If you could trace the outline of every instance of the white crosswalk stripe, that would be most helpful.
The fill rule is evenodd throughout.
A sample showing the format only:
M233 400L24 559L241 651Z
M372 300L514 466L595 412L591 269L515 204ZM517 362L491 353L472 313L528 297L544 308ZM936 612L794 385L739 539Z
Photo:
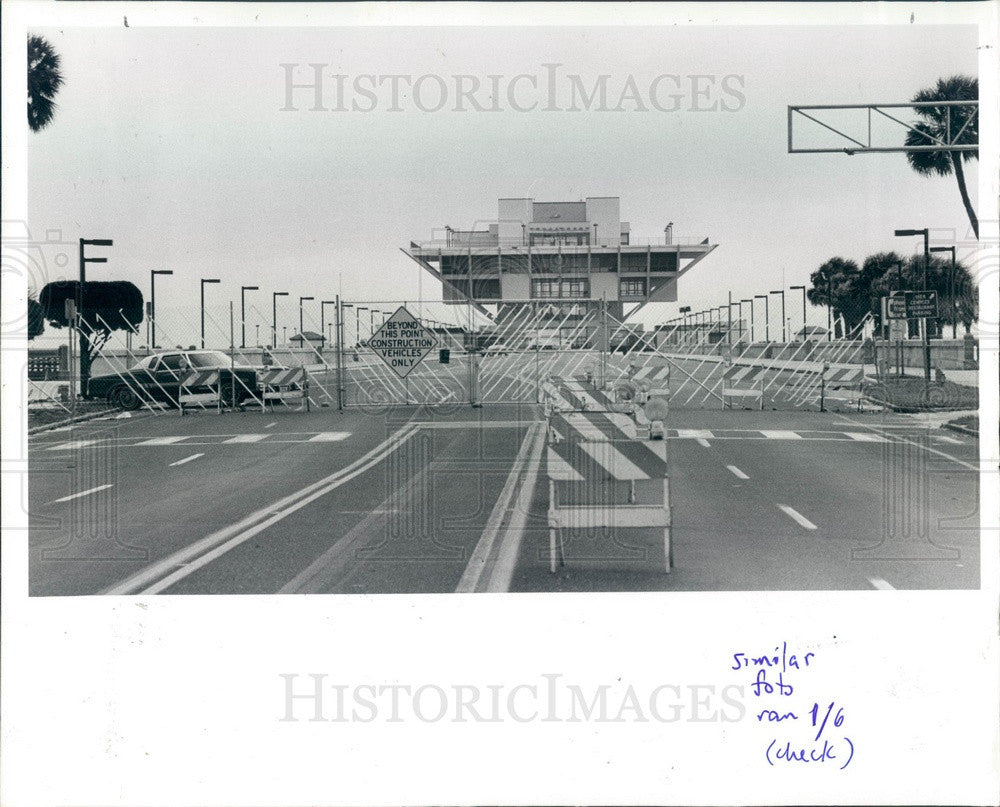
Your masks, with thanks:
M49 451L58 451L73 450L95 444L97 440L76 440L63 443L48 448Z
M320 432L309 439L309 442L334 442L341 441L350 436L350 432Z
M886 438L874 433L867 432L863 433L849 432L844 433L853 440L861 442L887 442Z
M136 445L170 445L187 439L187 436L166 436L164 437L157 437L141 441Z
M270 435L267 434L241 434L222 441L226 444L243 443L252 443L259 442L265 439Z
M801 435L794 431L778 430L760 430L763 435L768 439L785 440L796 440L803 439Z

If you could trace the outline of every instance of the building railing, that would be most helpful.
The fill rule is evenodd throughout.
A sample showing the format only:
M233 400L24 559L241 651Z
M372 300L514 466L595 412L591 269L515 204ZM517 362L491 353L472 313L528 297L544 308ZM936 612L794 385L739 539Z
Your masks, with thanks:
M486 231L473 233L474 238L470 239L450 237L410 242L411 248L427 251L436 249L449 250L472 248L476 254L475 250L491 251L495 253L498 249L507 249L525 254L529 248L526 238L502 239ZM564 252L586 253L591 249L610 249L617 250L620 246L623 250L640 247L686 246L709 245L709 239L704 236L673 236L669 240L662 236L642 239L630 238L627 245L604 239L592 244L530 244L532 250L547 251L560 248ZM455 230L454 235L466 235Z

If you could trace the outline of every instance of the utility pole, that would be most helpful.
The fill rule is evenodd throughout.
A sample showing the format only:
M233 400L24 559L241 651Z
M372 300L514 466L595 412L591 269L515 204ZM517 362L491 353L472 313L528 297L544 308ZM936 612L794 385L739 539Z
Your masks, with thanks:
M277 349L277 328L276 301L278 296L288 296L289 292L274 292L272 298L272 349Z
M917 236L922 236L924 245L923 290L926 291L928 287L928 269L930 257L929 238L929 228L921 229L902 229L893 231L896 237ZM930 376L930 350L928 321L926 317L921 317L922 335L924 358L925 392L929 394Z
M245 332L245 292L249 290L259 290L259 287L255 286L241 286L241 349L245 349L246 345L245 344L246 339Z
M82 327L77 327L77 336L79 348L80 392L86 394L91 370L90 339L91 326L84 315L87 311L84 304L86 297L85 293L86 285L86 263L107 263L107 257L91 258L85 256L85 246L96 246L109 247L113 246L113 239L87 239L79 238L79 282L77 292L76 309L78 315L82 321Z

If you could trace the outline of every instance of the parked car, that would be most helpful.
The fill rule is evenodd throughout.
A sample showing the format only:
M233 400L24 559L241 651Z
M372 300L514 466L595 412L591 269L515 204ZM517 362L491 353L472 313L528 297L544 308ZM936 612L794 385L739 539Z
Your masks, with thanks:
M85 395L90 399L105 399L111 404L125 410L136 409L147 403L156 402L178 406L181 382L195 372L219 370L219 386L224 402L228 405L239 405L256 394L258 373L251 367L238 363L234 367L231 358L221 351L203 350L177 350L149 355L127 370L91 375ZM216 386L203 385L185 387L185 394L198 394L216 392Z

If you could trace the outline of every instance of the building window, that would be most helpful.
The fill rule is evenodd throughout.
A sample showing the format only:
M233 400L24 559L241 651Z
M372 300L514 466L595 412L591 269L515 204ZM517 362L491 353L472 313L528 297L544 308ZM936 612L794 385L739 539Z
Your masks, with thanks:
M578 246L584 246L590 243L590 232L576 233L542 232L535 232L530 234L530 244L534 246L555 246L559 245Z
M622 232L620 241L621 245L629 245L629 232Z
M620 296L622 299L629 298L641 298L646 296L646 286L645 279L622 279L620 282Z
M586 299L589 294L589 281L585 279L565 279L561 281L557 279L546 279L542 280L534 279L532 283L532 298L546 299L551 298L576 299Z

